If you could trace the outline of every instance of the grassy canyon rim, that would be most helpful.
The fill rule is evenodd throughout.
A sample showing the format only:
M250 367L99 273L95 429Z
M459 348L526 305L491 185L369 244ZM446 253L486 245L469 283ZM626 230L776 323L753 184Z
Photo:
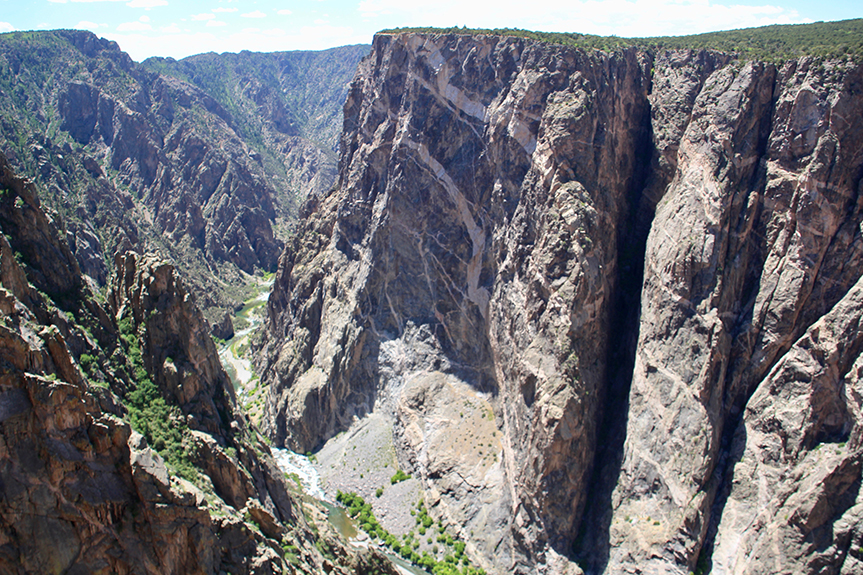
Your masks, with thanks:
M635 0L626 2L537 0L529 5L508 0L496 4L494 10L456 0L440 0L432 5L384 0L328 0L287 5L279 0L256 0L252 7L225 0L199 0L194 3L162 0L90 1L37 0L19 5L7 1L0 19L0 32L20 30L83 29L117 42L138 62L153 56L181 58L204 52L319 50L343 45L369 43L377 30L408 26L491 28L515 28L552 32L577 32L601 36L634 37L666 36L748 28L777 24L794 24L844 20L862 15L853 0L827 0L815 4L798 0L763 1L759 0Z
M607 36L574 32L545 32L509 27L495 28L457 27L398 27L381 29L376 34L394 34L407 33L492 35L518 37L588 49L613 50L633 47L644 50L673 49L706 49L733 53L745 59L777 61L808 55L823 57L842 57L847 55L858 59L863 53L863 45L860 38L863 33L863 19L854 19L797 24L781 24L668 36ZM40 31L23 31L8 32L14 34L27 34ZM147 58L165 58L165 56L154 55ZM186 58L200 55L194 54Z

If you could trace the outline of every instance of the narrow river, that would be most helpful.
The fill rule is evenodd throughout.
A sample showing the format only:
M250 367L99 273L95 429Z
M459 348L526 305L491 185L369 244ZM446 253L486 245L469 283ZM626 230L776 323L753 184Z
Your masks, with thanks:
M219 358L232 380L240 405L251 417L250 408L261 390L257 389L259 383L249 356L249 342L255 331L262 325L266 311L266 305L274 280L271 278L258 285L261 291L259 295L246 301L244 307L235 317L235 323L246 324L243 328L236 332L233 338L219 348ZM305 493L317 500L328 510L328 518L337 530L354 545L362 547L369 544L368 538L358 532L352 521L343 510L327 497L323 489L319 473L307 457L283 448L270 448L276 462L283 472L297 477ZM403 575L428 575L427 572L390 553L378 545L377 547L390 559Z

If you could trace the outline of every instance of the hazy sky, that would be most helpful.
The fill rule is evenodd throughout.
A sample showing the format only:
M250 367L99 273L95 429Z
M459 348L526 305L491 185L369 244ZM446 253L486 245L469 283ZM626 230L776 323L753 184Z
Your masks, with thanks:
M181 57L203 52L272 51L325 48L356 43L370 43L375 30L406 26L464 26L480 28L511 27L542 31L571 32L625 36L679 35L780 23L800 23L863 17L863 3L858 0L823 0L819 2L793 0L496 0L492 2L472 2L464 0L253 0L0 0L0 31L67 28L87 29L115 41L137 61L153 56Z

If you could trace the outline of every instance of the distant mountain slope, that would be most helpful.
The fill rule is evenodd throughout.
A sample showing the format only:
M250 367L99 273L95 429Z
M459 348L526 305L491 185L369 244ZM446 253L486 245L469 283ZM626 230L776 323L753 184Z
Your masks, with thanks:
M168 58L151 58L142 63L146 68L189 82L204 90L229 112L234 122L232 126L241 138L257 152L279 195L277 205L285 218L290 219L295 211L297 199L303 200L307 194L327 191L336 177L336 157L342 125L342 108L358 63L369 51L369 45L353 45L322 51L301 51L266 53L250 52L196 55L179 61Z
M32 178L47 192L43 201L62 219L71 246L85 274L98 286L104 286L115 251L129 248L154 249L174 261L212 322L242 301L248 274L274 270L282 241L277 236L287 232L297 198L330 187L335 173L332 141L316 145L302 136L306 129L326 136L341 129L339 100L363 51L357 47L320 57L307 53L296 59L283 55L207 55L182 63L167 61L147 67L135 63L114 43L80 30L0 34L0 147L18 172ZM327 92L311 110L306 108L314 99L311 85L291 94L282 88L301 85L314 67L326 80ZM214 95L173 75L162 75L149 68L167 69L176 63ZM209 81L202 81L204 62L218 71ZM240 76L224 73L221 67L230 65L246 71ZM321 68L326 66L336 66L333 75ZM257 66L242 64L251 57Z

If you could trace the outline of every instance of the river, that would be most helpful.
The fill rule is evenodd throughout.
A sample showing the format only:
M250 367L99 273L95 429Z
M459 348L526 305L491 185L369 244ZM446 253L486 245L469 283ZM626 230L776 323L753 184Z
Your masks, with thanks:
M245 327L236 332L233 338L220 347L219 356L234 385L239 403L254 421L253 404L263 391L260 387L249 356L249 342L252 335L263 323L267 303L274 280L270 278L259 283L259 294L245 302L243 309L237 313L235 323L246 323ZM320 476L308 457L280 448L270 448L277 464L282 471L297 477L304 492L321 503L328 511L328 519L340 533L354 545L364 547L369 545L368 538L358 532L351 519L347 517L343 509L328 498L323 489ZM425 571L388 552L388 550L378 546L403 575L429 575Z

